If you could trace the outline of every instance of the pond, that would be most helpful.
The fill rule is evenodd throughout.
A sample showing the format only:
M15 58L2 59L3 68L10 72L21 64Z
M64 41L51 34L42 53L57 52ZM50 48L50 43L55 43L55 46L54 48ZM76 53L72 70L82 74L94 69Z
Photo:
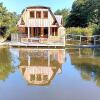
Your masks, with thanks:
M87 48L76 48L56 49L42 49L22 48L9 48L3 47L1 48L0 49L0 100L100 100L100 48L93 48L95 49Z

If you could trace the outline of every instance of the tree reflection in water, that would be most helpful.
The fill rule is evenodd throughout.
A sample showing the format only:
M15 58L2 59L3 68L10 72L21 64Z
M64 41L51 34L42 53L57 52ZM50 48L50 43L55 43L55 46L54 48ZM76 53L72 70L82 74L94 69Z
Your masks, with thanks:
M29 85L32 85L45 86L49 85L53 79L55 77L56 73L61 73L62 69L62 65L65 61L65 50L61 49L48 49L50 50L42 49L37 49L39 50L31 49L21 49L23 48L17 49L13 49L9 50L8 48L0 48L0 80L6 80L6 79L14 70L14 66L20 66L18 67L23 76ZM100 86L100 48L96 49L86 48L74 48L72 49L67 49L66 54L67 52L70 56L71 60L71 64L74 65L77 70L79 70L81 75L82 79L90 81L95 81L97 86ZM14 55L15 53L15 57ZM12 63L13 61L13 65Z
M70 55L71 58L71 62L75 67L77 69L81 72L81 75L82 79L90 81L90 80L95 81L97 86L100 86L100 48L95 49L87 48L80 48L78 49L69 49L68 51Z
M13 72L13 68L11 62L11 58L10 53L8 48L0 48L0 80L6 80L9 74Z

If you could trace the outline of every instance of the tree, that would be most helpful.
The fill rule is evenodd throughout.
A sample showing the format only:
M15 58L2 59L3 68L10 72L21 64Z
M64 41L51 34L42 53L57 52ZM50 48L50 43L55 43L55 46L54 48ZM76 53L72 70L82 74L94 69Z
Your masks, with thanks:
M18 16L15 12L11 13L13 12L8 12L6 8L6 7L3 6L3 3L0 3L0 35L1 35L6 38L12 33L17 31L17 29L16 25L18 18Z
M99 25L100 23L100 0L88 0L87 4L88 2L88 11L89 15L88 18L88 22L91 23Z
M8 12L9 19L8 20L9 24L7 24L8 29L6 33L8 34L5 34L5 37L7 37L12 33L18 32L17 31L17 27L16 26L18 19L18 14L17 16L16 12L10 13L12 12Z
M74 2L72 6L71 14L69 15L67 24L65 25L68 27L86 27L90 24L99 24L100 22L100 5L99 0L78 0L74 1Z
M63 22L64 26L65 26L67 22L67 18L70 12L68 9L65 8L61 10L59 8L57 11L56 10L54 14L57 15L62 15L63 17Z
M88 18L87 20L88 13L85 6L86 6L86 1L88 0L76 0L75 2L74 0L74 4L73 2L71 13L68 18L68 22L67 22L66 26L73 27L87 27L87 22Z

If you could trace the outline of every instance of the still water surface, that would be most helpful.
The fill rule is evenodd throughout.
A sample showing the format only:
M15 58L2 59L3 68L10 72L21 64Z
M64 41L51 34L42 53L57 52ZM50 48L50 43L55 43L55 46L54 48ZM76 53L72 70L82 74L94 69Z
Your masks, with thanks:
M50 50L42 49L27 49L19 48L21 49L15 48L0 48L0 100L100 100L100 48L95 49L85 48L74 48L63 50L65 49L48 49Z

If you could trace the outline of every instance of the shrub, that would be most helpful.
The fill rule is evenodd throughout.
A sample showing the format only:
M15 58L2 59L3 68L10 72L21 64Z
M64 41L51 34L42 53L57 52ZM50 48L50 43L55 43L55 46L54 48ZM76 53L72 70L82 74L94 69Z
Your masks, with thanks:
M98 26L94 28L93 35L100 35L100 25L98 25Z
M93 29L89 27L85 28L76 27L78 28L74 27L71 27L66 29L66 34L70 34L81 35L89 36L93 34Z

